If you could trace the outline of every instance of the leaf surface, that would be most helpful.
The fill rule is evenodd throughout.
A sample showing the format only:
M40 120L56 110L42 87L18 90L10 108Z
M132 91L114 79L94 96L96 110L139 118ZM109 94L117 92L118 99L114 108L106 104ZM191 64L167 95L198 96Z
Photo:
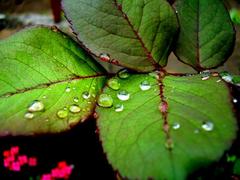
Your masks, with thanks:
M178 40L176 46L175 53L181 61L192 66L193 67L198 70L213 68L218 66L224 63L226 59L230 56L233 50L235 38L235 32L229 16L229 14L222 1L220 0L177 0L176 6L180 27L180 32Z
M7 39L0 42L0 64L1 68L0 75L0 135L27 135L43 133L53 133L62 131L68 129L75 124L86 119L91 114L95 104L95 95L102 87L105 78L103 74L105 72L94 63L92 59L87 56L78 46L75 42L56 29L51 29L44 27L37 27L24 30ZM85 92L89 92L91 96L84 99L81 94Z
M154 69L159 64L165 67L168 56L171 50L170 48L178 26L176 16L172 8L166 0L153 0L149 1L133 0L65 0L63 5L67 18L73 26L74 31L77 33L78 38L86 47L90 51L96 56L103 60L136 70L141 71L149 71ZM110 58L101 58L103 54L108 54Z
M109 108L98 107L96 110L99 118L97 121L101 140L108 159L114 169L118 170L121 175L130 179L146 179L150 178L155 179L186 179L188 174L200 167L205 166L221 157L225 150L229 148L236 135L237 126L235 116L233 112L232 102L227 85L217 77L211 77L207 80L202 80L200 75L190 76L178 76L166 75L158 80L148 75L133 75L127 79L119 80L122 89L115 91L108 87L105 88L103 93L111 95L113 99L113 107ZM123 101L119 99L117 94L123 90L128 91L130 95L129 100ZM151 84L151 88L144 91L139 87L147 81ZM122 111L116 112L115 106L119 107L119 104L124 106Z

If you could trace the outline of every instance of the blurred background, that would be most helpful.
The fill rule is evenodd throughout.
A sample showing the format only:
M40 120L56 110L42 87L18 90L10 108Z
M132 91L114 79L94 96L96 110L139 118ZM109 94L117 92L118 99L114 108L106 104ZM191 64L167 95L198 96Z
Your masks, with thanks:
M60 161L65 161L70 164L74 165L73 172L69 179L93 179L97 175L99 179L116 179L117 175L113 171L107 161L98 138L98 134L96 128L95 120L93 118L68 132L63 133L56 135L49 135L33 137L10 137L0 138L0 180L9 179L14 179L23 180L27 179L31 180L40 179L40 175L49 171ZM60 0L0 0L0 40L4 39L16 32L28 26L41 24L58 26L61 30L67 33L74 38L75 38L68 23L64 18L64 14L59 11L59 6ZM5 150L17 145L21 148L22 153L29 154L37 157L39 161L37 167L24 169L19 172L13 172L3 167L3 156L2 154ZM236 42L234 52L227 62L222 66L215 70L219 71L226 70L233 74L240 75L240 20L239 23L235 22L236 36ZM178 61L172 52L169 58L169 61L166 69L171 72L186 73L190 73L195 72L192 68ZM211 169L206 171L206 177L207 179L213 175L211 171L217 172L219 169L231 173L231 167L223 165L221 164L213 165L213 169ZM224 0L229 11L234 8L239 16L240 18L240 0ZM105 64L101 62L108 71L115 71L120 68L109 64ZM229 174L225 173L227 179L229 178ZM225 178L220 172L221 179ZM240 95L238 90L236 97ZM197 178L193 175L193 179Z

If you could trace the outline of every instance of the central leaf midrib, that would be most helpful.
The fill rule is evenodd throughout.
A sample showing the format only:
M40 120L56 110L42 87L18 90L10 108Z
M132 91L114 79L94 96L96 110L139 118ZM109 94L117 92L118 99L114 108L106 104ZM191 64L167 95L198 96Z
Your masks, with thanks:
M142 39L139 35L137 31L134 28L128 17L128 15L124 13L120 7L121 5L120 6L117 2L117 0L113 0L114 3L113 3L118 11L120 11L120 12L122 15L123 19L125 19L129 25L134 34L141 45L143 49L146 54L147 60L153 65L151 66L158 67L158 64L156 62L158 61L154 60L154 58L152 56L151 51L150 51L146 48L144 43Z
M94 78L106 76L105 74L95 74L97 75L83 76L74 76L70 78L66 79L59 80L55 81L48 82L39 84L35 86L23 88L24 89L17 89L16 91L12 92L7 92L1 95L0 94L0 98L6 98L19 94L28 92L33 90L46 88L52 85L60 84L63 83L72 81L77 80L87 79L90 78Z

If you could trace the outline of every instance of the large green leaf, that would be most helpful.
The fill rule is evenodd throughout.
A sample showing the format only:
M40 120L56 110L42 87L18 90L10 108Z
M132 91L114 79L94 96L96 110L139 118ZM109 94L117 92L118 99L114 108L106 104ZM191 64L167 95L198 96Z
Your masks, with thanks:
M177 29L177 19L173 10L166 0L153 0L149 1L137 0L65 0L63 6L67 17L73 26L74 31L76 32L79 39L86 47L90 51L96 56L105 61L111 62L119 65L140 71L147 71L155 69L159 62L160 66L165 66L167 61L168 56L171 50L170 48Z
M109 108L99 107L96 110L99 118L97 121L101 140L108 159L114 169L118 170L122 176L132 179L185 179L188 174L200 167L205 166L221 157L224 151L229 148L236 135L237 126L235 116L233 112L232 101L228 88L224 82L217 77L210 77L207 81L207 76L201 77L200 75L190 76L177 76L167 75L157 80L149 75L133 75L127 79L118 80L122 87L117 91L106 86L103 92L113 97L113 106ZM122 101L118 98L119 94L124 94L122 90L129 92L129 100ZM151 86L149 90L148 82ZM123 109L119 108L123 104Z
M175 53L179 58L182 61L192 66L198 70L212 68L216 67L222 64L231 54L233 49L235 37L235 32L232 25L228 12L224 6L222 0L178 0L176 5L177 13L179 18L180 28L180 32L178 41L177 41Z
M69 129L73 125L86 119L91 113L95 105L95 95L101 89L104 82L103 70L97 67L89 57L78 47L76 43L56 29L52 29L41 27L37 27L22 31L11 37L0 42L0 64L1 68L0 73L0 134L5 135L9 134L16 135L29 135L35 133L47 133L58 132ZM87 99L87 93L83 92L89 92L91 96ZM82 93L86 94L83 99Z

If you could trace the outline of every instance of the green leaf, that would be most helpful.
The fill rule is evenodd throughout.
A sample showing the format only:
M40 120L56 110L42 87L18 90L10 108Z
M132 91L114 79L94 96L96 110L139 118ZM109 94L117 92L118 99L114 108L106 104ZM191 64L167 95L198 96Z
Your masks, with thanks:
M240 24L240 10L234 8L230 10L230 15L232 22L236 24Z
M1 68L0 73L0 135L27 135L43 133L53 133L62 131L70 128L77 123L86 119L92 112L95 105L95 95L102 87L104 79L104 71L95 64L92 59L87 56L78 46L75 42L53 27L53 30L43 27L37 27L24 30L9 38L0 42L0 64ZM92 95L87 99L85 94L85 100L82 96L82 92L88 92Z
M234 165L233 169L233 173L236 175L240 175L240 159L237 159L237 160Z
M232 100L227 85L217 77L210 76L208 80L202 80L201 75L187 76L180 76L166 75L165 77L157 76L158 80L149 75L133 75L127 79L118 79L121 86L120 90L116 91L108 87L104 88L103 93L113 96L113 106L110 108L97 107L98 119L97 121L101 140L108 159L114 169L118 170L122 176L131 179L182 179L186 179L187 175L198 168L205 166L218 159L222 156L223 152L229 148L236 135L237 127L235 116L233 112ZM123 91L129 92L129 100L122 101L118 97ZM151 87L149 90L149 83ZM122 105L123 108L119 109Z
M192 66L193 67L198 70L213 68L218 66L224 63L226 59L230 56L233 50L235 38L235 32L232 25L228 12L224 6L222 0L178 0L176 5L177 9L180 27L180 31L179 38L176 45L175 53L181 61Z
M171 50L170 48L178 26L176 16L172 8L166 0L153 0L149 1L131 0L64 0L64 9L65 13L80 41L96 56L105 61L140 71L149 71L155 69L159 62L160 66L165 66L167 61L168 56Z

